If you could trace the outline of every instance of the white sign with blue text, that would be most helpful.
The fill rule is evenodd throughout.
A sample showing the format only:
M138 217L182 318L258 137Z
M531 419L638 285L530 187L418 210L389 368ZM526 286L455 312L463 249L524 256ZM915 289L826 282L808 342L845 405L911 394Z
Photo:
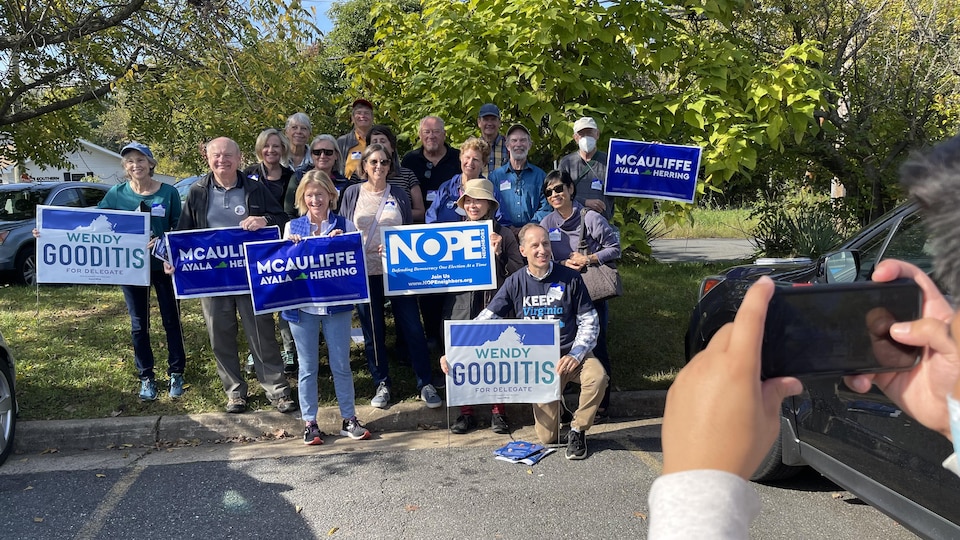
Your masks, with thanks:
M491 238L493 231L492 221L478 221L392 227L385 227L382 232L382 244L384 248L384 289L387 296L484 290L496 288L496 267Z
M699 146L687 146L616 139L610 139L605 187L603 192L607 195L631 197L651 198L693 203L702 151Z
M146 286L150 284L150 255L147 248L151 237L150 214L145 212L100 209L94 208L89 209L45 206L37 206L37 228L40 234L36 244L37 283L48 283L132 285Z
M444 326L447 361L449 368L446 380L447 406L493 403L549 403L560 399L560 380L556 367L560 357L559 340L559 324L555 321L540 321L500 319L483 321L445 321Z

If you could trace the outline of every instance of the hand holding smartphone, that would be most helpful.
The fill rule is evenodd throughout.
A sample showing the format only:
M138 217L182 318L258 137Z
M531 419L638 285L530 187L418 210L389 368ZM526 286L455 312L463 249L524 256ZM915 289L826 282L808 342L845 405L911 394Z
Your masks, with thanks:
M900 344L890 336L889 329L895 323L915 320L921 318L923 298L922 290L912 279L903 279L885 283L871 282L819 285L778 286L768 306L762 349L761 379L785 376L831 376L906 370L916 365L922 352L919 347Z

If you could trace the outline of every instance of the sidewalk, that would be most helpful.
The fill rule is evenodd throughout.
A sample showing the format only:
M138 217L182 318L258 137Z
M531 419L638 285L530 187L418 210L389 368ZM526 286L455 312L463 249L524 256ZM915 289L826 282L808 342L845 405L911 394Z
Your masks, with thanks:
M298 439L304 427L297 413L285 414L270 410L239 414L213 413L176 416L150 416L73 420L27 421L18 423L14 449L15 454L35 454L54 449L59 452L114 448L130 445L137 447L180 442L225 442L270 437L281 432ZM357 406L357 416L373 432L411 431L421 429L448 429L448 408L428 409L422 402L400 402L382 410L367 406ZM662 417L666 391L612 392L610 410L619 418ZM339 409L334 406L320 408L317 419L320 427L325 433L339 434L340 425ZM533 424L532 408L525 404L509 404L507 408L508 417L513 427ZM481 428L489 427L489 407L476 407ZM456 407L449 409L449 423L456 418L458 411Z

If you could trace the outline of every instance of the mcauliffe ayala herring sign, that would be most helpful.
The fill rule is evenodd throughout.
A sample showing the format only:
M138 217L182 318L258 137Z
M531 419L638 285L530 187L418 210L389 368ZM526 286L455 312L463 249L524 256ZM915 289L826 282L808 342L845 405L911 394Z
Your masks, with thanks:
M699 146L687 146L614 139L610 139L605 188L605 195L663 199L690 203L694 202L697 178L701 158L702 150Z

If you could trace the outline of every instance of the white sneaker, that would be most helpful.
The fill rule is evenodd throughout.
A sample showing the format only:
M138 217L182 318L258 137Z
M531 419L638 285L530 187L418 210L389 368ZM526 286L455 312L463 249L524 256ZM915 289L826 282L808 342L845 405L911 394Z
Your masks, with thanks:
M390 391L385 382L382 382L378 387L374 397L371 401L371 406L382 409L387 408L390 400Z
M442 406L442 400L434 386L431 384L427 384L422 388L420 397L426 404L429 409L438 408Z

